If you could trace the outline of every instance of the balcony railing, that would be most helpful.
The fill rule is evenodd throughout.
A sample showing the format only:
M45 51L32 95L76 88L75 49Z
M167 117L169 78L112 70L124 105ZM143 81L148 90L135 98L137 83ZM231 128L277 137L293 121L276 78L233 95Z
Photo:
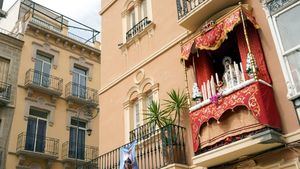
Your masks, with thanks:
M141 137L137 138L136 155L137 163L140 169L155 169L164 167L174 163L181 164L186 164L185 141L184 143L185 132L185 128L178 126L174 125L170 125L164 127L160 129L155 130L143 136L147 137ZM97 158L92 160L80 167L80 169L92 169L90 168L105 169L109 168L120 169L120 154L121 148L128 145L127 144L100 156Z
M36 135L32 135L28 133L24 132L23 132L19 134L17 140L17 150L16 148L17 153L21 154L25 154L35 156L40 156L43 158L58 158L59 146L59 139L42 136Z
M0 80L0 102L3 102L5 104L9 102L10 101L11 93L11 85L4 82L1 82Z
M62 94L63 86L63 79L47 74L34 69L30 69L26 72L25 79L25 87L29 87L40 90L40 91L55 95L60 95Z
M147 138L150 133L155 131L156 129L156 125L153 123L147 123L143 125L131 131L130 130L129 136L130 134L130 141L133 141L139 139L143 139Z
M44 6L34 2L31 0L21 0L21 7L29 13L30 11L31 19L31 23L45 28L52 31L60 33L79 42L89 45L93 47L100 32L90 27L70 18L50 9ZM78 41L78 37L85 40L84 41L82 40ZM76 35L76 38L75 36L71 35ZM66 31L63 30L66 29Z
M71 142L71 145L69 141L68 141L62 144L62 159L65 161L73 161L77 159L80 162L87 162L91 160L96 158L98 155L98 147L91 146L87 145L82 146L78 145L77 148L77 152L76 149L76 143ZM76 155L76 151L77 153L77 158Z
M146 26L150 24L151 22L152 21L148 20L148 17L146 17L143 19L131 28L126 34L126 40L128 40L132 38L140 32L142 32L146 27Z
M56 32L59 32L60 34L61 30L61 29L57 27L56 27L52 24L49 22L47 22L41 19L36 18L32 18L31 21L31 22L40 26Z
M88 104L92 106L97 106L98 104L98 94L96 89L92 89L85 86L83 86L73 82L68 82L70 83L66 84L65 91L66 99L69 100L74 101L78 103Z
M177 5L178 19L180 19L187 15L190 12L195 8L199 6L205 2L206 1L208 0L176 0Z

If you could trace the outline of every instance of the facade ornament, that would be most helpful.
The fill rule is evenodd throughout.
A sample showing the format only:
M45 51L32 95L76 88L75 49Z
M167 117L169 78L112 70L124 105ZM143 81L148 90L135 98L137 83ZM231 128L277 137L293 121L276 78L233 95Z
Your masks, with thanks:
M296 93L295 92L295 86L289 81L286 82L287 88L287 97L289 98L293 97Z

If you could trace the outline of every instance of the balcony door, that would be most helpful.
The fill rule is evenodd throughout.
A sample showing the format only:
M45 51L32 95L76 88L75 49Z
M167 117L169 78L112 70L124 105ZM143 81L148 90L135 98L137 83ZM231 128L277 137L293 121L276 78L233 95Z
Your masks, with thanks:
M76 158L76 151L77 153L77 159L85 160L85 137L86 127L86 123L77 119L71 119L70 135L69 144L69 158ZM77 143L77 147L76 145ZM77 152L76 150L77 148Z
M85 99L86 97L87 92L86 91L86 83L87 75L87 71L81 68L75 67L74 66L73 75L73 79L72 92L73 96L74 96Z
M41 111L33 109L30 109L30 111L28 119L26 135L25 148L25 150L39 152L44 153L45 151L46 130L47 123L47 119L48 113L46 112Z
M44 56L39 53L37 53L35 64L34 75L33 79L33 83L38 85L41 86L45 87L49 87L51 82L50 83L50 78L51 62L51 58Z

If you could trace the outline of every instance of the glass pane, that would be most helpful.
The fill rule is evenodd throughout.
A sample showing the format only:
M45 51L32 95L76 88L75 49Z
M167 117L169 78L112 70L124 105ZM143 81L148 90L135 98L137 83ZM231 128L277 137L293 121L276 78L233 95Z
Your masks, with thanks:
M86 98L86 89L87 91L86 86L86 79L85 75L80 75L80 87L79 85L80 89L80 97L82 98Z
M300 26L300 19L295 19L298 18L300 15L300 5L298 5L280 15L276 18L278 28L282 43L285 51L286 51L298 45L300 45L300 32L299 34Z
M87 71L86 73L86 70L76 67L74 67L74 72L81 74L86 75Z
M45 148L46 131L47 122L44 120L38 120L37 136L36 139L36 146L35 151L38 152L44 152Z
M35 138L36 126L37 120L38 119L29 117L28 119L27 128L26 135L25 150L33 151L34 150Z
M50 85L50 78L49 74L50 76L51 65L47 63L44 63L43 71L42 76L42 86L47 87L51 86Z
M289 64L291 75L293 79L295 87L297 92L300 92L300 51L296 50L296 51L287 56L286 55Z
M78 126L82 128L86 128L86 123L80 120L78 122L76 118L72 118L71 121L71 125L76 126Z
M75 158L76 150L76 140L75 142L76 138L76 133L77 129L73 127L70 127L70 131L69 146L69 158Z
M85 158L85 130L83 130L79 129L78 132L78 149L77 156L78 154L78 159L80 159L84 160Z
M37 52L37 57L36 55L37 59L42 60L46 62L51 63L51 58L43 55L46 55L40 52Z
M42 73L41 75L42 70L42 66L43 62L37 59L35 63L35 67L33 79L33 83L39 85L40 85L41 79Z
M77 73L73 73L73 79L72 92L73 96L78 96L79 94L79 84L78 86L79 82L79 74Z
M139 125L139 120L140 122L139 115L139 103L137 100L134 105L135 115L135 127L138 127Z
M48 116L48 112L34 109L30 109L29 115L30 115L42 118L47 119Z

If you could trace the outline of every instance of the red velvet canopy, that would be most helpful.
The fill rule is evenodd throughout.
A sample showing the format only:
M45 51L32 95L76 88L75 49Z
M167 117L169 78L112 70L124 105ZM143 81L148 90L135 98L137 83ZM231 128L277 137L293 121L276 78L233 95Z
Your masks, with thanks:
M241 16L241 11L245 15L248 20L257 28L259 27L256 22L251 13L249 10L242 6L238 6L231 11L226 16L219 19L215 25L210 25L209 31L205 31L201 32L201 34L197 36L192 40L183 45L181 49L181 55L182 59L187 60L188 60L193 44L195 44L195 47L201 49L210 50L214 50L218 49L227 37L227 34L232 31L234 27L238 25L242 21Z

